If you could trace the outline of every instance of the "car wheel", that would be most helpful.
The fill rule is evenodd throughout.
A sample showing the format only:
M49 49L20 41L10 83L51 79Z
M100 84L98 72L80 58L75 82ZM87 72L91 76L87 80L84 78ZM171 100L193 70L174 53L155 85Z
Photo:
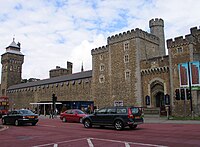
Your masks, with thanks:
M120 120L116 120L114 124L115 129L118 130L122 130L124 127L123 122Z
M62 120L63 122L67 122L67 120L64 116Z
M35 126L36 124L37 123L32 123L32 126Z
M87 128L91 128L92 126L91 121L88 119L87 118L84 122L84 127Z
M131 129L133 129L137 128L137 125L129 125L130 130Z
M6 125L6 123L5 119L2 119L2 124L5 125Z
M19 126L20 125L18 120L15 120L15 126Z

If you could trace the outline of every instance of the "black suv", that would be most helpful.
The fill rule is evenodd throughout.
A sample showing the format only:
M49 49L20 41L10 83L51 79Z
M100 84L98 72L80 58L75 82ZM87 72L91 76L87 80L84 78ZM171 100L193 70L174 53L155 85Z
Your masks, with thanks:
M137 126L138 125L143 123L142 110L140 107L132 107L119 106L115 107L107 107L100 109L93 114L87 116L83 118L82 123L83 123L85 128L89 128L93 126L91 125L108 126L114 126L116 130L121 130L125 127L128 126L132 129L135 129Z

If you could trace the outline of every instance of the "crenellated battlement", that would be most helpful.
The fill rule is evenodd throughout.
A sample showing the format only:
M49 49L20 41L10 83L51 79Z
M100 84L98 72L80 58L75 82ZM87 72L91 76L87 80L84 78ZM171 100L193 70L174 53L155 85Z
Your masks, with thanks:
M91 50L91 55L97 54L105 52L109 51L108 50L108 45L104 46L97 48Z
M200 29L196 28L198 27L192 27L194 28L190 28L190 30L191 34L195 36L196 35L200 35Z
M156 19L151 19L149 22L149 26L150 28L156 26L160 26L164 27L164 23L163 19L159 18L161 19L158 18L154 18Z
M175 40L171 39L168 39L167 42L167 47L169 48L176 47L192 43L195 43L195 39L196 40L198 35L200 35L200 29L196 28L198 27L192 27L194 28L190 28L190 33L192 34L185 35L185 39L183 36L180 36L173 39Z
M167 42L167 48L171 48L185 45L192 43L194 43L194 37L190 34L188 35L186 35L184 39L183 36L176 37L173 41L173 39L168 39Z
M157 44L159 44L159 38L154 35L153 35L138 28L134 29L136 30L132 29L130 32L130 30L126 32L120 33L107 38L107 43L108 45L111 44L117 43L122 41L131 39L136 38L141 38L147 40L151 42L153 42Z

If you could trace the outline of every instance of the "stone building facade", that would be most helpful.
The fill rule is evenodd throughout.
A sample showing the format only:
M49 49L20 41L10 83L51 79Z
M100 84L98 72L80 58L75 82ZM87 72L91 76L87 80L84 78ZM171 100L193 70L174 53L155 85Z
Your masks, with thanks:
M183 37L178 37L173 40L171 39L167 40L168 55L166 55L164 31L164 20L155 18L149 21L150 33L137 28L133 30L121 33L107 38L107 45L97 48L91 50L92 58L92 70L88 71L82 71L78 73L72 73L72 63L68 62L66 69L58 67L55 69L50 70L50 78L48 79L25 83L20 83L21 79L21 71L23 60L23 56L20 52L20 46L13 41L6 49L6 53L3 54L1 59L2 67L1 95L7 95L10 100L10 105L17 108L24 107L30 107L30 103L45 102L51 102L51 97L53 93L57 95L57 100L63 104L69 105L70 108L74 108L85 107L90 104L100 107L115 105L133 105L146 108L144 109L158 109L162 115L166 113L165 106L166 106L165 97L167 96L170 101L168 105L170 109L170 114L175 115L190 114L190 100L182 101L175 99L175 89L180 88L178 70L178 64L191 61L199 61L200 51L199 46L200 34L200 30L196 28L191 28L191 33L185 36L185 40ZM199 115L200 109L200 93L197 89L192 91L193 99L193 106L195 114ZM12 70L7 66L15 65L16 63L19 68Z

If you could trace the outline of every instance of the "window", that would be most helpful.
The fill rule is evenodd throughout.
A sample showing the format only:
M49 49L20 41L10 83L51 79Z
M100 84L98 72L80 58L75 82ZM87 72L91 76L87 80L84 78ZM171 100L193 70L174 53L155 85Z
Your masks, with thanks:
M139 113L139 108L131 108L132 114L136 114Z
M99 56L100 60L103 60L103 55L102 54Z
M103 63L102 65L101 63L100 67L100 71L104 71L105 68Z
M178 47L177 49L177 53L182 53L183 51L183 47Z
M100 83L104 83L105 79L104 75L100 75L99 77L99 81Z
M107 114L115 114L116 113L116 109L114 108L108 108L107 110Z
M125 42L124 43L124 50L128 50L129 48L129 42L127 41Z
M129 55L125 55L124 57L124 61L125 63L129 62Z
M126 80L130 79L130 71L125 71L125 78Z
M68 110L64 113L71 114L73 113L72 110Z
M106 108L102 108L104 109L100 109L98 112L97 110L97 114L105 114L106 110Z
M117 108L117 114L126 114L127 112L126 108Z

